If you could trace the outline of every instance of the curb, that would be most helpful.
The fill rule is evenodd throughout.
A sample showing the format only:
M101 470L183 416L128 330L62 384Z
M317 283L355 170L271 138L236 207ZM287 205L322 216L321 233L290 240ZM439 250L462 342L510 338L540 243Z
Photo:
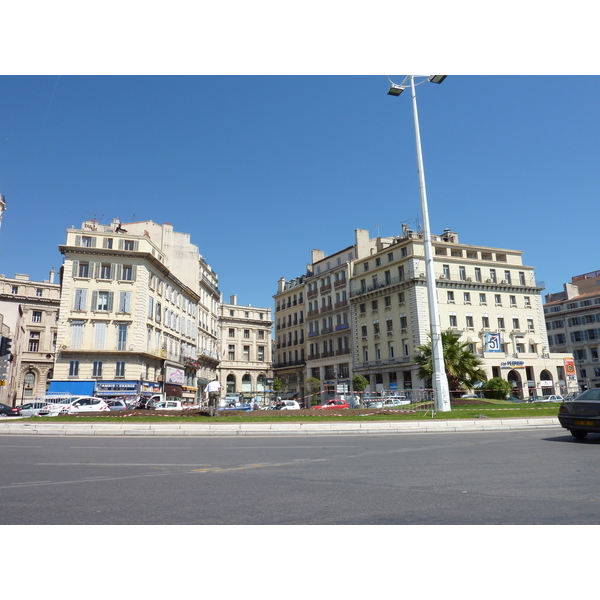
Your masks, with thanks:
M350 435L383 434L500 431L561 427L557 417L530 417L532 418L514 419L429 421L358 423L354 422L310 423L285 423L279 424L261 423L217 424L203 423L192 424L178 423L137 424L133 423L89 423L85 424L59 423L0 422L0 435L86 436L189 437L291 435Z

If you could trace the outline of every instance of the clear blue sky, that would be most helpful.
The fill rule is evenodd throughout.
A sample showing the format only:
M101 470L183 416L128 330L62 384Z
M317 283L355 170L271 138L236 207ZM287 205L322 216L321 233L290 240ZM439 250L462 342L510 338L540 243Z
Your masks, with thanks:
M142 220L172 223L176 230L186 232L218 275L224 300L237 293L239 303L270 307L278 278L291 278L303 273L313 247L330 253L353 243L354 228L368 229L372 235L397 236L403 221L415 222L419 216L419 198L410 94L388 97L386 76L1 76L0 81L0 189L8 205L0 234L0 274L28 273L34 279L46 279L52 266L58 270L63 260L56 247L65 241L65 228L96 216L100 222ZM417 90L432 233L457 230L463 243L524 250L524 263L536 267L537 279L546 282L546 293L559 291L572 276L600 268L597 224L600 172L598 166L600 131L600 76L449 76L442 85L423 84Z

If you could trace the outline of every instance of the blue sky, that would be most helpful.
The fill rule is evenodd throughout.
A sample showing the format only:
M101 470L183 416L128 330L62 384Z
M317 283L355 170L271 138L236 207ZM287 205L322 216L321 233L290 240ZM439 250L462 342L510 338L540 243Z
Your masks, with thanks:
M63 262L56 246L64 242L66 228L96 216L100 222L142 220L172 223L177 231L187 232L218 276L225 301L234 293L241 304L270 307L279 277L292 278L303 273L313 247L331 253L353 243L355 228L369 229L372 237L398 235L403 221L415 224L419 216L419 198L410 94L388 97L386 76L29 76L0 76L0 189L8 205L0 232L0 274L25 273L40 281ZM600 86L599 76L454 76L449 76L442 85L422 84L417 91L432 234L448 228L458 232L463 243L524 250L524 264L535 266L538 280L546 282L546 293L558 291L574 275L600 269L596 216L600 187L599 153L600 117L597 108ZM390 75L398 83L402 75Z

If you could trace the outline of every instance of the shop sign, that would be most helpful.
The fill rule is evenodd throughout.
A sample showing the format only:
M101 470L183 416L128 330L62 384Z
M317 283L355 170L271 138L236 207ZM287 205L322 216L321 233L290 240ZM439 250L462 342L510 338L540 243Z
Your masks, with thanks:
M524 363L524 361L505 361L500 363L500 367L504 369L520 369L525 368Z
M166 382L173 384L182 385L184 381L184 370L171 367L166 367Z

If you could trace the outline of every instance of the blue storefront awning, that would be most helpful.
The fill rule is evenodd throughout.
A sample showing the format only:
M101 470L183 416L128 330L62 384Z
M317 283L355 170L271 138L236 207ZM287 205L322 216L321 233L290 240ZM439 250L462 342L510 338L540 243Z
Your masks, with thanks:
M94 391L95 381L52 381L48 390L48 393L69 393L73 395L81 395L92 396Z

